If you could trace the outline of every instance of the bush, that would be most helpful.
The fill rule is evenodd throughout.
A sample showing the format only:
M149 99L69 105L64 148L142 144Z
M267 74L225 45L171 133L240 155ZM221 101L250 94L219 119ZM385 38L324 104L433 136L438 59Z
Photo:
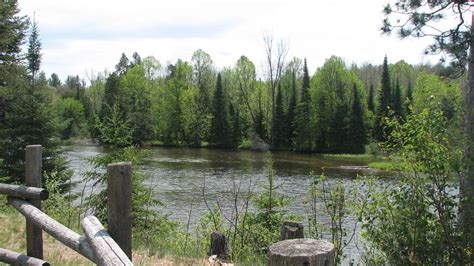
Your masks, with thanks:
M393 159L398 161L402 171L402 178L398 183L385 186L377 185L373 181L365 194L367 198L367 208L362 208L364 236L368 241L371 247L377 250L380 256L393 265L411 265L415 264L426 265L463 265L467 264L466 246L460 229L457 225L457 211L460 200L453 179L459 171L459 162L461 158L460 146L452 142L452 135L456 132L451 128L452 122L443 113L435 108L427 108L418 113L408 116L404 125L392 120L391 125L394 130L389 139L389 146L395 154Z

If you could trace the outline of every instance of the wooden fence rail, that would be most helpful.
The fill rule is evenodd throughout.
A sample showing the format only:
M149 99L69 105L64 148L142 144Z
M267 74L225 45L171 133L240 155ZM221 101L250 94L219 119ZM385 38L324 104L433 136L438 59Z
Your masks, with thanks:
M42 200L46 200L49 196L49 192L45 189L41 188L31 187L16 185L11 185L0 183L0 194L1 194L14 197L27 199Z
M49 195L48 191L42 188L42 158L40 145L31 145L26 147L26 173L25 180L27 186L0 184L0 193L8 196L7 201L26 218L27 256L8 250L0 248L0 261L16 265L49 265L49 263L43 260L43 246L42 229L62 243L85 257L91 261L100 265L132 265L131 224L131 178L132 174L131 163L120 163L108 165L108 215L109 231L108 233L94 216L85 217L81 223L87 237L82 236L53 219L41 211L41 200L46 200Z
M82 220L81 225L89 242L91 245L97 260L97 265L133 265L130 260L124 252L109 234L102 225L96 217L92 216L88 216Z
M39 265L48 266L51 265L47 262L43 260L37 258L31 257L12 251L6 249L0 248L0 261L8 263L12 265Z
M15 209L25 216L26 219L36 226L42 229L62 243L95 263L96 260L94 254L86 238L82 236L56 221L28 202L17 198L8 197L7 200Z

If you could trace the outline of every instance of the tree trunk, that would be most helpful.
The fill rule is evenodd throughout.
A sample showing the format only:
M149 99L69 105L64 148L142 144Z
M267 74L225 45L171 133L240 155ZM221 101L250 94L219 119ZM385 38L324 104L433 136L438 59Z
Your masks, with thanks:
M210 249L208 252L208 256L217 255L218 259L226 260L230 259L228 245L226 236L221 233L217 231L214 231L211 235L211 244Z
M461 173L460 180L460 197L461 201L460 212L460 223L471 250L474 250L474 231L473 227L474 215L474 146L474 127L473 123L474 117L474 48L474 38L472 36L470 42L470 52L468 68L468 83L465 89L465 128L466 142L464 152L464 164L465 168L463 173ZM470 259L471 266L474 263L474 252L471 252ZM471 33L474 37L474 27L471 27ZM474 23L474 12L472 15L472 20Z
M299 265L303 266L335 266L335 250L334 245L324 240L304 239L292 239L278 242L269 246L269 253L268 266L275 266Z
M304 238L304 233L303 231L304 227L302 223L300 222L288 221L284 221L281 227L280 234L280 241L289 239L293 239Z

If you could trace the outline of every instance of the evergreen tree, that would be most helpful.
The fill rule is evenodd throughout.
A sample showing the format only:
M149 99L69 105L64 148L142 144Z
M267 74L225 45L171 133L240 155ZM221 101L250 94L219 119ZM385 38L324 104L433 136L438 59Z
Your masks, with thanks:
M364 153L364 147L367 142L367 135L362 105L359 92L356 85L354 83L353 90L353 98L352 102L350 119L349 138L349 145L348 152L353 153Z
M52 87L59 88L60 85L61 87L61 80L60 80L58 75L56 73L52 73L50 78L48 80L48 85Z
M18 7L18 0L11 0L9 1L2 1L0 5L0 23L1 27L0 34L0 70L4 70L4 66L17 63L22 59L19 56L24 39L26 35L26 30L28 26L28 21L26 16L19 16L18 14L20 11ZM4 81L3 76L6 74L2 72L0 75L0 86L4 86Z
M349 107L347 103L343 99L339 99L335 109L332 117L327 135L328 147L328 151L334 153L341 153L345 152L348 148L349 142Z
M232 135L231 148L236 148L240 145L242 134L241 135L242 130L241 125L240 119L241 121L240 115L238 110L235 106L234 104L230 104L229 107L229 112L230 116L232 119Z
M367 101L368 106L368 110L372 112L373 113L375 113L374 95L374 87L372 83L370 86L368 98L368 103Z
M406 91L406 95L404 103L405 110L405 114L408 115L411 113L410 106L412 104L413 100L413 91L412 86L410 81L408 84L408 86Z
M293 70L292 76L291 91L290 100L288 106L288 108L286 114L286 120L285 127L287 131L286 132L286 140L285 144L289 147L293 147L293 141L295 133L295 121L294 123L297 100L296 85L296 74Z
M231 146L231 137L226 104L221 78L220 72L217 76L216 86L213 97L212 102L212 116L210 132L210 144L215 147L224 148Z
M119 75L123 75L130 67L130 62L128 58L125 54L126 53L122 53L121 57L118 64L115 66L116 72Z
M393 102L392 104L393 108L394 116L400 118L403 116L403 107L401 91L400 84L399 80L397 79L395 83L393 94L393 98L392 96Z
M38 26L35 20L33 20L33 21L28 42L28 49L27 53L26 58L28 62L28 69L31 75L32 79L32 83L34 86L34 82L36 77L36 73L39 71L41 62L41 43L39 38L38 27Z
M272 126L275 128L272 132L276 135L272 138L273 140L273 148L280 148L284 146L285 136L284 132L285 124L284 126L285 119L283 107L283 101L281 83L279 83L276 97L275 108L275 116L273 117L274 123L273 121Z
M296 107L295 124L295 146L296 150L301 151L311 151L312 149L311 137L310 118L310 114L311 98L309 92L310 83L306 59L304 60L303 79L303 83L301 93L301 97Z
M390 116L390 112L392 100L391 95L391 84L387 60L387 56L385 56L384 59L382 73L382 86L379 98L379 104L377 110L376 118L374 128L374 138L379 141L384 141L390 132L389 128L385 124L384 119Z
M142 62L142 60L140 56L137 52L134 52L132 56L133 60L132 64L131 62L131 67L137 65L141 64Z
M102 104L100 118L101 120L109 114L110 108L119 102L119 91L120 79L118 75L114 73L110 74L106 81L105 86L104 94L102 100Z
M22 44L26 35L27 23L25 17L18 17L17 1L3 1L0 5L0 114L0 164L0 176L8 176L10 181L24 183L24 177L25 149L27 145L38 144L43 145L43 158L42 165L46 178L55 178L59 181L62 191L68 190L68 186L64 181L70 177L70 173L67 169L58 140L59 127L56 113L53 108L51 95L47 90L45 82L39 82L34 90L29 84L30 79L27 74L28 69L21 65L20 53ZM39 59L34 66L36 72L40 66ZM41 51L36 51L38 55Z

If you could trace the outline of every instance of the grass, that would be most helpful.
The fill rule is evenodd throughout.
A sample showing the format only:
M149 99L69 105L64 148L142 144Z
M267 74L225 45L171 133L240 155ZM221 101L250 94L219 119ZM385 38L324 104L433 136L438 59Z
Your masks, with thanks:
M381 158L370 154L324 154L322 155L324 158L335 159L346 159L355 160L372 161L378 159L380 159Z
M386 171L396 171L400 168L396 163L388 161L376 161L368 164L369 167L371 168L378 169Z
M0 239L1 247L7 249L18 252L22 254L26 254L25 219L22 215L10 208L1 206L0 219ZM43 233L44 260L48 261L52 265L95 265L81 255L61 243L46 233ZM146 250L133 250L133 261L134 265L207 265L206 259L177 258L169 257L160 257L152 254ZM1 262L0 265L8 265ZM0 200L5 201L2 196Z

